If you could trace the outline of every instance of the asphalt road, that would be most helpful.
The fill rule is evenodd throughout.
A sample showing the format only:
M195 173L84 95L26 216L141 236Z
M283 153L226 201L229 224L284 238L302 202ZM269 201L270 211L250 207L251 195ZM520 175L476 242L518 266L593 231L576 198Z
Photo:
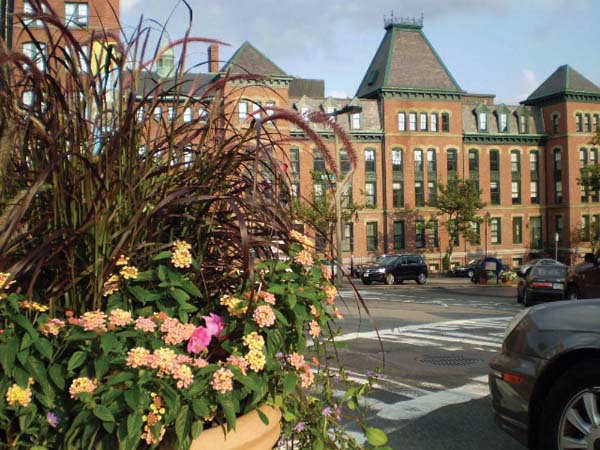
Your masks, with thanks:
M356 286L370 314L358 311L352 289L347 285L340 291L348 307L344 312L343 334L338 340L346 342L347 348L340 351L341 363L350 369L358 379L378 367L384 371L370 399L371 408L367 420L367 424L383 428L388 434L391 448L399 450L496 450L523 450L524 448L494 424L487 382L487 365L493 354L499 350L506 324L523 306L516 304L516 288L508 286L474 286L464 279L430 279L426 285L420 286L410 282L396 286ZM374 321L379 332L375 332L368 314ZM360 432L351 428L359 439Z

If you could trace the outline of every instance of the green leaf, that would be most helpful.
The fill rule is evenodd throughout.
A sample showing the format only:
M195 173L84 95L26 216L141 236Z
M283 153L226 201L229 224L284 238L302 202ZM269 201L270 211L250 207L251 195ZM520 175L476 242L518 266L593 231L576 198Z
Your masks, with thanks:
M22 339L21 344L20 350L22 351L28 349L33 344L33 340L30 334L25 334Z
M34 328L32 324L26 317L19 314L12 316L13 321L18 325L25 330L35 339L36 339L40 336L39 335L38 331Z
M13 337L5 343L0 346L0 362L5 373L11 375L14 365L19 346L19 340L17 337Z
M367 425L362 425L363 430L364 430L367 441L372 445L378 447L387 444L388 440L386 433L382 430L378 428L366 426Z
M43 337L42 337L35 342L34 341L34 346L37 351L43 356L47 359L51 360L53 353L53 349L52 345L50 341Z
M279 310L275 308L273 310L278 321L284 326L288 326L289 324L289 323L285 317Z
M202 298L202 294L201 292L192 281L188 280L183 280L180 285L182 289L183 289L192 296Z
M145 289L140 286L128 286L127 288L130 293L139 301L143 304L156 301L156 300L160 299L160 294L153 293Z
M157 272L158 277L161 282L162 282L166 281L167 277L167 270L166 266L162 265L159 265Z
M210 413L209 405L207 399L203 398L201 398L192 401L192 409L196 417L205 417L209 415Z
M172 255L172 252L170 251L163 251L159 253L152 258L153 261L157 261L166 259L170 259Z
M168 290L170 296L174 299L181 305L185 304L190 298L189 294L188 294L183 290L175 288Z
M287 374L284 376L283 383L283 395L286 396L293 392L296 387L298 384L298 378L296 375L292 374Z
M106 355L101 355L101 356L97 358L94 362L96 377L100 381L108 371L110 363L110 358Z
M100 405L93 409L93 411L94 415L104 422L115 422L115 419L113 415L107 407Z
M48 450L47 447L37 445L32 447L31 448L30 450Z
M111 350L112 350L117 346L118 342L118 340L114 333L104 333L101 337L101 346L105 354L109 354Z
M203 431L204 427L203 421L199 420L201 421L197 421L192 424L192 439L197 439Z
M65 388L65 380L64 376L63 367L57 364L53 364L48 370L50 378L53 382L59 389L64 390Z
M121 372L117 374L109 377L108 376L108 381L106 385L109 386L114 386L130 380L134 378L134 374L130 372Z
M132 413L127 418L127 429L129 436L135 436L140 435L143 423L142 416L136 413Z
M140 403L140 389L137 385L133 385L131 388L126 391L124 395L125 401L129 408L134 411L139 410L141 406Z
M84 364L88 356L86 352L80 351L78 351L73 354L69 360L67 367L67 370L70 372Z
M190 413L188 405L183 405L180 409L179 413L176 418L175 427L176 434L179 441L183 441L190 433L191 420Z
M235 430L236 413L233 401L230 395L217 395L217 401L221 406L223 410L224 415L229 426L233 430Z
M48 382L48 375L45 368L45 364L44 364L36 358L30 355L27 362L26 368L35 380L37 382L45 389L51 390L50 386Z

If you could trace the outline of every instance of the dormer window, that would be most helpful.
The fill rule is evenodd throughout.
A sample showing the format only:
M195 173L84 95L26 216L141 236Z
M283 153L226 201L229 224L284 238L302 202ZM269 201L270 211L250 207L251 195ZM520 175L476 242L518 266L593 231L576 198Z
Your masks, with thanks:
M162 110L160 106L156 106L153 110L153 112L154 120L158 122L159 121L161 120L162 116Z
M508 115L505 113L501 113L499 117L499 131L502 132L508 132Z
M360 129L361 127L361 118L360 113L355 113L351 115L351 129L356 130Z
M519 118L519 131L522 135L523 134L527 133L527 117L524 115L520 115Z
M187 107L184 109L183 120L185 123L189 123L192 122L193 118L193 111L192 107Z
M306 106L302 106L300 110L300 113L305 120L308 120L308 116L310 112L309 108Z
M487 126L487 113L485 112L480 112L478 113L479 125L479 131L487 131L488 127Z

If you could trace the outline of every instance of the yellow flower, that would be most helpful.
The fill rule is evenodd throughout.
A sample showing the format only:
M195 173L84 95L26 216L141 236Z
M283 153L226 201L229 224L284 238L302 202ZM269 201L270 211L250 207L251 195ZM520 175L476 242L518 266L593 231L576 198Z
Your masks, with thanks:
M264 348L265 344L264 338L256 332L251 332L251 333L243 337L243 342L245 346L246 346L251 350L256 350L260 351Z
M124 255L120 255L120 256L116 262L116 266L127 266L129 263L129 258Z
M14 280L8 283L7 282L8 278L12 275L9 273L0 272L0 289L8 289L14 282Z
M29 387L25 389L20 388L17 384L13 384L7 391L6 396L7 401L10 406L14 406L16 404L25 407L31 403L32 395L31 389Z
M120 274L126 279L131 279L135 280L137 278L138 274L138 269L134 266L125 266L121 269Z
M248 362L250 367L253 371L257 372L263 369L266 362L266 357L261 351L257 350L250 350L245 358Z

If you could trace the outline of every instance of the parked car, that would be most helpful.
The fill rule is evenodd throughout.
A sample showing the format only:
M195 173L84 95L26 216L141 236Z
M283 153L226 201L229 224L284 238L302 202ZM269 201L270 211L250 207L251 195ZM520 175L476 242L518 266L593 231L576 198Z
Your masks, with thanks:
M583 302L561 302L544 304L525 309L511 320L506 330L501 352L492 358L489 367L489 384L496 421L500 427L529 448L536 448L540 450L597 449L600 445L600 338L600 298Z
M474 259L470 261L465 265L457 266L450 269L449 275L457 277L465 277L472 278L474 274L475 269L481 264L481 259Z
M361 279L364 284L368 285L375 281L379 282L383 282L389 285L402 283L405 280L414 280L419 284L424 284L428 276L428 270L424 259L421 255L413 254L403 254L401 255L390 255L383 258L379 264L366 267L361 275Z
M568 269L568 266L561 263L555 264L547 264L540 262L528 268L524 274L518 272L520 277L517 289L517 302L522 303L526 306L530 306L537 301L543 301L560 300L564 299L565 281Z
M353 265L351 276L355 277L356 278L361 278L363 273L366 269L366 268L380 266L382 262L387 255L383 255L378 257L377 257L374 262L361 264Z
M504 265L501 260L495 257L488 256L480 260L478 260L478 264L474 267L473 272L471 279L474 283L478 283L482 278L489 279L491 278L498 279L499 275L502 270L509 270L508 266Z
M554 259L548 258L535 258L537 259L532 259L528 261L523 264L516 270L519 275L525 275L528 269L536 265L562 265L564 264Z
M584 262L572 268L567 275L565 286L565 298L572 300L591 298L600 298L600 264L598 260L598 256L591 253L587 253L584 258Z

